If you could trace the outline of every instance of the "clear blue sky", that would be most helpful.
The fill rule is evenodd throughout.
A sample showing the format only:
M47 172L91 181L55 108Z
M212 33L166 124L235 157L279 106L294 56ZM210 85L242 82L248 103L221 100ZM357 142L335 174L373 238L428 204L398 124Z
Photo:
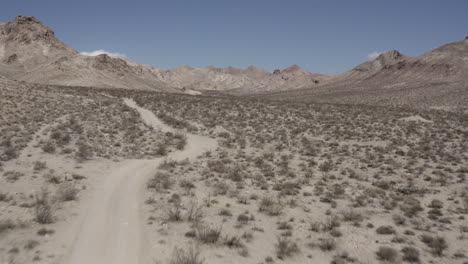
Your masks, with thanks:
M4 0L0 6L0 22L12 21L17 14L33 15L53 29L62 41L79 51L90 51L102 49L125 54L134 61L168 69L183 65L202 67L210 65L244 67L254 65L270 71L276 68L284 68L293 64L297 64L312 72L331 74L343 72L366 60L369 53L396 49L410 56L416 56L446 43L460 40L468 35L468 0L462 0L391 0L344 0L340 1L286 0L253 0L143 1L129 1L109 0L105 1L33 0Z

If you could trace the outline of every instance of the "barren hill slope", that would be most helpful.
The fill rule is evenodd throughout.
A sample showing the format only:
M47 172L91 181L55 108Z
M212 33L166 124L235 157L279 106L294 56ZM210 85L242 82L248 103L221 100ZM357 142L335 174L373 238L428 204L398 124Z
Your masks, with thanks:
M291 91L273 93L261 96L273 99L344 103L359 103L379 105L406 105L451 108L468 106L468 39L448 44L417 57L408 57L396 51L388 51L372 61L366 62L343 74L334 77L322 85Z
M244 70L231 67L225 68L208 67L204 68L192 68L188 66L184 66L171 70L159 69L118 58L112 58L104 54L93 57L82 55L56 38L54 32L32 16L17 16L15 21L0 24L0 76L35 83L73 86L106 87L162 90L176 92L195 90L215 90L220 91L236 89L238 93L258 92L276 90L284 90L314 86L327 79L327 76L310 73L296 66L283 70L276 70L273 74L252 66Z
M107 87L127 87L139 89L150 89L175 90L156 79L151 68L141 65L132 65L124 60L110 57L106 55L101 55L94 57L83 56L57 39L53 31L44 25L34 17L26 16L17 16L15 21L6 23L0 25L0 73L5 76L14 79L43 84Z

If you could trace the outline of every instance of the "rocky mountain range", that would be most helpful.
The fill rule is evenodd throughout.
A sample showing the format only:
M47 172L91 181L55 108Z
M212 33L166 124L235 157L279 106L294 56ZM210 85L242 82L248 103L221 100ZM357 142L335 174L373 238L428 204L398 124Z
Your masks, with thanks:
M58 40L53 31L32 16L17 16L14 22L0 23L0 76L12 79L34 83L73 86L104 87L142 89L198 94L207 91L216 91L240 95L251 95L278 100L293 100L327 102L381 104L413 104L445 107L449 106L468 105L468 39L448 44L417 57L406 56L395 50L384 53L373 60L365 62L343 74L332 76L310 73L296 65L280 70L268 72L253 66L243 69L231 67L219 68L212 66L204 68L193 68L189 66L183 66L170 70L160 69L119 58L113 58L104 54L96 56L85 56Z
M193 92L205 90L212 90L223 91L233 89L244 92L259 92L275 90L286 90L290 89L315 86L329 78L329 76L310 73L295 65L283 70L277 70L271 73L252 66L246 69L209 67L203 68L194 68L187 66L183 66L170 70L159 69L118 58L112 58L104 54L93 57L82 55L57 39L53 31L35 18L30 16L17 16L14 22L0 24L0 74L13 79L36 83L45 84L78 86L127 88Z
M407 105L449 108L468 107L468 37L464 40L444 45L420 56L414 57L406 56L395 50L389 51L380 55L376 59L361 64L347 72L328 79L328 81L317 86L285 92L275 92L260 96L278 100L291 100L340 103L387 105Z

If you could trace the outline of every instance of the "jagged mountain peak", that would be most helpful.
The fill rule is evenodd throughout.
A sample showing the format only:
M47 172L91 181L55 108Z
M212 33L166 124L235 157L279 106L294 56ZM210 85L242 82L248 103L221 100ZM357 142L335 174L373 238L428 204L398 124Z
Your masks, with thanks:
M17 16L15 21L10 22L3 24L0 30L0 37L4 42L8 43L8 42L16 44L30 44L33 42L41 42L41 44L61 46L66 47L55 36L55 34L53 30L45 26L38 20L32 16Z
M27 68L32 68L47 61L70 55L74 55L78 53L57 39L53 30L42 24L39 20L32 16L17 16L15 21L0 24L0 49L2 50L0 57L1 62Z
M282 70L281 72L286 73L290 73L299 71L303 71L303 69L299 66L295 64Z
M405 58L406 56L396 50L390 50L379 55L376 59L377 60L383 62L391 62Z
M42 26L42 23L37 19L33 16L29 16L19 15L15 17L15 22L23 24L28 23L41 24Z

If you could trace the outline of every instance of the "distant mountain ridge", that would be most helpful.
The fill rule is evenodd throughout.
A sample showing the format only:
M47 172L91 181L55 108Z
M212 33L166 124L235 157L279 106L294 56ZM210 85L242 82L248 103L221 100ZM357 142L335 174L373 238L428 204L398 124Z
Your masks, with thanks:
M160 69L103 54L94 57L84 56L57 39L53 31L32 16L17 16L14 22L0 23L0 77L42 84L140 89L196 94L206 91L217 91L230 94L255 96L268 99L385 105L401 104L406 105L448 107L468 106L468 39L444 45L417 57L409 57L395 50L385 52L372 61L367 61L340 75L332 76L310 73L296 65L268 72L253 66L243 69L231 67L221 68L210 66L203 68L193 68L189 66L181 66L171 70Z
M17 16L14 22L0 24L0 74L11 78L35 83L61 85L110 87L123 88L148 89L168 91L214 90L221 91L233 89L243 92L261 92L273 90L285 90L303 87L315 86L322 81L327 80L328 76L309 73L297 66L273 73L267 72L253 66L246 69L209 67L205 68L194 68L187 66L182 66L172 70L159 69L117 58L112 58L104 54L93 57L85 56L80 54L57 39L53 31L35 18L30 16Z
M275 92L259 95L271 99L284 100L307 101L341 103L385 105L404 105L451 108L468 107L468 38L461 41L450 43L416 57L408 57L395 50L389 51L382 54L372 61L365 62L342 74L329 78L328 81L317 86L299 89L286 92Z

